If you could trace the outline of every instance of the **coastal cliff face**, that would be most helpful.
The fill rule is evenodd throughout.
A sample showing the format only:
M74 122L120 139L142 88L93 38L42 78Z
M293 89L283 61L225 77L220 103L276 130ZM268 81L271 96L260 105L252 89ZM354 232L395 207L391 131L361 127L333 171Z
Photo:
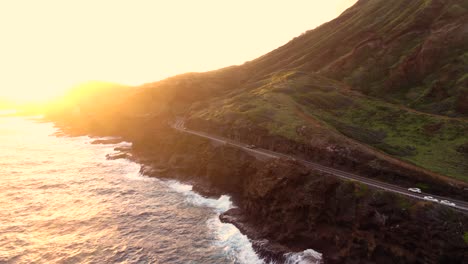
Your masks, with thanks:
M468 227L468 217L451 209L425 202L412 200L405 197L375 190L358 183L342 181L330 176L311 170L296 162L283 160L259 160L239 149L214 143L207 140L166 129L154 134L149 141L145 136L134 142L132 153L134 158L142 164L141 172L149 176L173 178L192 183L195 191L208 196L215 196L227 193L231 195L238 207L221 215L222 221L232 223L252 239L255 248L264 258L284 262L284 253L313 249L323 253L325 263L465 263L468 259L468 244L462 239Z
M309 248L322 252L326 263L465 263L468 259L467 245L463 240L463 233L468 224L466 216L450 210L422 202L417 202L391 194L370 189L365 186L350 182L343 182L315 172L311 172L295 164L269 163L246 181L240 208L226 212L221 218L226 221L233 223L246 233L258 238L266 238L267 240L294 250L303 250Z
M402 186L410 187L417 186L429 193L454 197L464 200L468 200L468 193L464 190L468 185L461 182L453 181L447 181L447 179L410 165L395 159L390 159L380 153L361 146L355 142L347 141L347 139L337 138L332 142L325 137L319 137L316 135L310 135L311 140L303 142L294 141L279 135L271 135L268 130L261 127L250 124L245 126L238 126L234 124L223 124L197 119L187 120L187 125L197 130L222 136L275 151L291 154L305 159L346 171L353 172L357 174ZM307 135L307 130L301 132Z

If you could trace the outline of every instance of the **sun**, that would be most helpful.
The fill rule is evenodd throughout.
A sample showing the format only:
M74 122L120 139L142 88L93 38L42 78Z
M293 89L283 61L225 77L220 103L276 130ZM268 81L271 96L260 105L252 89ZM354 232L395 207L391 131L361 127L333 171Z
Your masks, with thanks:
M62 1L50 0L36 1L30 0L26 9L24 1L0 1L0 99L5 97L18 102L37 102L50 100L76 85L91 80L104 80L136 86L187 72L202 72L240 64L258 57L282 45L302 33L336 17L344 8L358 0L335 0L321 1L299 0L292 4L280 1L256 0L219 1L215 0L185 1L182 9L180 1L122 1L102 0Z

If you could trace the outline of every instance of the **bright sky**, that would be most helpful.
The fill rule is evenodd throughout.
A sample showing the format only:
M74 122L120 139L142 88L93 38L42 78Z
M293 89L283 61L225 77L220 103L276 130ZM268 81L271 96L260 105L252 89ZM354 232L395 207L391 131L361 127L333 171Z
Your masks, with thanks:
M0 96L22 100L42 100L59 94L74 85L90 80L101 80L133 85L156 81L179 73L211 70L252 60L284 44L304 32L334 18L358 0L290 0L286 1L266 0L117 0L81 0L77 1L55 0L13 0L0 2Z

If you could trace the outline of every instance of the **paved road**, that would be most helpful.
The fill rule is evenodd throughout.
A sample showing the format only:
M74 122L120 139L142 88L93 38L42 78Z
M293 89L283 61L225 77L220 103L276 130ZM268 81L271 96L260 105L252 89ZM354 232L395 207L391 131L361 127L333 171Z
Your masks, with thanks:
M202 132L191 130L184 127L184 120L179 119L173 124L173 128L182 132L202 137L224 144L228 144L232 146L237 147L249 152L254 153L257 155L261 155L267 158L277 158L292 159L309 166L316 170L344 179L360 182L369 186L380 189L396 193L417 199L424 200L424 196L431 196L439 200L446 200L456 204L453 207L463 211L468 211L468 202L452 199L451 198L438 196L425 193L415 193L410 191L406 188L391 184L371 179L325 166L289 155L260 148L250 148L249 145L229 139L218 136L212 135Z

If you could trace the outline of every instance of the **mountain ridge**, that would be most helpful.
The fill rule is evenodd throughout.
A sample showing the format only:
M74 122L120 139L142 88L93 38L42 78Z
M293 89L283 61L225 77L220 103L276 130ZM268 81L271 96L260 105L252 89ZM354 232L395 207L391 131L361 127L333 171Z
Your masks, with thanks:
M117 100L114 105L106 105L113 116L160 116L170 118L186 116L189 124L196 125L195 120L228 127L234 131L247 127L253 130L266 130L268 136L275 136L312 146L339 146L349 152L354 148L346 138L382 152L389 156L449 177L468 182L468 159L463 147L468 143L468 122L464 111L468 78L463 77L464 72L468 72L468 62L463 59L468 48L468 4L460 0L398 0L394 1L372 0L361 0L333 20L307 32L269 53L238 66L232 66L204 73L186 73L153 83L149 83L127 92L123 100ZM448 63L443 55L446 49L451 52L449 58L456 57L455 62ZM300 112L323 125L319 127L310 124ZM409 75L417 85L410 86L396 83L407 81ZM95 116L107 110L89 108ZM447 29L441 33L433 34L434 29ZM407 95L420 99L411 101ZM428 63L426 58L434 55ZM461 27L467 31L457 31ZM383 71L376 75L375 70Z

